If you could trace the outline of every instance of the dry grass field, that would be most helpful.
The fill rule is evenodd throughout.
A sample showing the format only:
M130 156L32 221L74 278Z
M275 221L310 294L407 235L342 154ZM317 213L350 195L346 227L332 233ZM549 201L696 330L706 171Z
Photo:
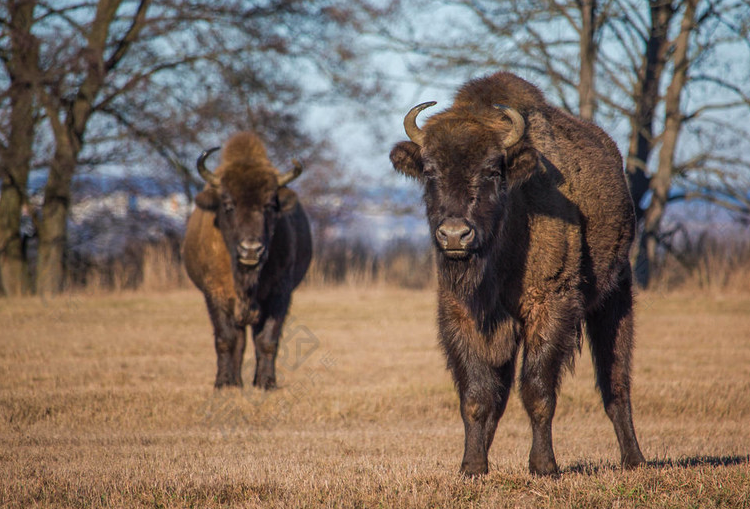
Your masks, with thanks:
M564 379L554 426L556 454L563 473L559 479L533 478L525 470L531 431L516 394L512 398L490 454L490 474L478 480L465 479L457 475L464 441L456 394L435 339L435 292L379 288L307 288L297 293L280 358L280 389L269 394L251 389L213 392L215 362L209 322L198 290L0 301L0 507L750 507L750 295L643 294L639 298L634 379L634 420L649 466L633 471L620 471L614 433L595 392L590 357L585 349L577 361L576 373ZM253 360L249 354L244 380L252 380Z

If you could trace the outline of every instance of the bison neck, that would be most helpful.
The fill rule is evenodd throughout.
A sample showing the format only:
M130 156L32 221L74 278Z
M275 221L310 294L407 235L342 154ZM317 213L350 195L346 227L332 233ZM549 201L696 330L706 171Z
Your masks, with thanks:
M512 358L517 347L519 335L519 322L513 316L504 295L501 273L492 269L491 257L474 258L464 261L442 260L438 262L439 285L438 294L438 324L440 332L440 340L444 350L450 359L455 355L468 355L481 359L491 365L500 366Z
M496 268L492 262L496 258L494 254L484 255L474 255L466 260L450 260L438 252L438 277L441 294L449 295L468 309L480 328L496 314L497 307L504 307L500 298L502 279L502 275Z
M525 224L518 224L512 220L501 222L491 245L465 260L452 260L437 252L438 283L442 294L447 294L467 308L480 328L494 326L492 322L501 321L512 316L517 317L521 290L521 275L525 270L527 238L523 235L511 235L515 231L527 231Z
M258 279L258 275L254 275L248 279L247 275L240 283L235 277L235 294L237 297L234 304L234 318L237 323L244 326L253 324L258 318L258 311L259 307L257 301Z
M442 289L449 291L462 300L470 299L475 296L480 289L485 286L487 278L493 279L494 275L491 271L487 274L487 257L476 255L464 260L456 260L448 259L438 251L438 276L440 285Z

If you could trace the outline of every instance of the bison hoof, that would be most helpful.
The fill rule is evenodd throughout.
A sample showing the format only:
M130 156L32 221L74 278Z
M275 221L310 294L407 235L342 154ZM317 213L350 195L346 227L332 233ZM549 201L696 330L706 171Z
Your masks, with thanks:
M559 476L559 469L554 461L536 462L530 461L529 466L530 474L538 476L550 476L555 477Z
M488 473L488 466L487 462L463 462L461 466L460 472L463 476L467 477L472 478L485 475Z
M273 390L277 388L276 382L275 380L265 379L267 380L262 380L260 381L256 380L253 382L253 386L257 387L264 390Z
M217 380L214 385L215 389L232 388L232 387L241 388L243 387L243 384L241 380L239 381L221 381Z
M630 469L638 467L645 464L647 462L639 450L638 452L630 455L624 456L622 459L622 464L623 468Z

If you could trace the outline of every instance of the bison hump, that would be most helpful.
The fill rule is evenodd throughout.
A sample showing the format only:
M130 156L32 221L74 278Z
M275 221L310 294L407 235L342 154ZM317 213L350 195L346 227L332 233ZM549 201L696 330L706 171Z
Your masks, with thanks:
M534 85L511 73L499 72L492 75L470 81L459 89L454 102L454 106L474 106L478 105L490 107L496 104L503 104L524 112L541 106L546 103L542 92Z

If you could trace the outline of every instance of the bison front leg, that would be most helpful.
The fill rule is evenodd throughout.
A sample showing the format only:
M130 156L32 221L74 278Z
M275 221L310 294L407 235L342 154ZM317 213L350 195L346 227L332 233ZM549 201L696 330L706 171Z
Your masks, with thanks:
M552 475L557 473L558 469L554 454L552 442L552 431L551 427L556 407L556 388L560 374L561 362L557 353L551 348L540 352L531 352L525 350L522 370L520 381L521 386L520 390L523 403L531 422L532 432L532 445L529 457L529 468L532 474L543 475Z
M555 458L552 439L552 422L556 407L557 389L559 385L562 367L566 362L571 362L578 343L576 325L563 319L559 321L550 319L551 313L546 313L535 323L529 324L523 355L523 362L520 379L520 392L523 403L531 422L532 432L532 445L529 457L529 469L532 474L541 475L554 475L558 473L558 467ZM562 309L570 309L567 305Z
M504 412L513 381L515 357L499 367L491 366L469 355L457 355L450 363L458 387L460 399L460 408L465 430L465 439L464 454L461 465L461 471L464 475L473 476L486 474L488 470L488 452L493 441L498 422Z
M622 466L633 467L645 462L638 443L632 420L630 393L630 365L633 343L633 304L630 277L623 279L620 289L608 298L600 309L587 315L586 320L592 355L596 370L597 384L600 390L606 412L614 426L620 449Z
M275 362L277 355L279 340L290 299L280 299L267 306L266 312L262 314L259 321L253 327L253 338L255 347L256 367L253 385L266 390L276 388Z
M207 299L207 305L214 329L215 347L217 355L217 373L215 383L215 388L221 388L227 386L233 386L242 387L243 383L241 375L242 365L246 341L246 332L244 326L237 325L231 312L223 310Z

